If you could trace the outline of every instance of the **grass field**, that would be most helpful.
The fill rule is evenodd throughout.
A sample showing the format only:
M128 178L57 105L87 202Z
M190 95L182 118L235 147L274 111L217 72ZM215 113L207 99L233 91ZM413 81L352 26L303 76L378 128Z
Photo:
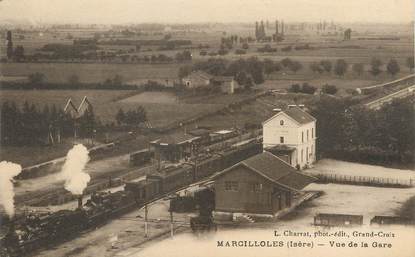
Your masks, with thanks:
M180 65L174 64L157 64L153 65L139 64L124 64L76 63L1 63L1 74L5 76L27 76L36 72L44 73L47 82L54 83L67 83L70 76L75 75L79 77L80 82L87 83L97 83L104 82L107 78L112 78L116 75L120 75L125 82L136 79L168 78L173 79L177 78L178 72Z
M50 105L55 104L58 108L63 108L70 97L75 105L79 105L83 97L87 96L94 108L95 115L104 123L110 123L115 122L115 116L120 107L125 110L134 109L140 104L146 109L148 118L154 127L159 127L205 112L223 106L219 104L211 104L207 102L192 103L180 102L176 102L175 96L168 93L145 93L137 94L137 91L127 90L114 91L102 90L31 90L2 90L0 96L0 103L9 100L22 105L25 101L36 104L40 109L46 104ZM157 96L158 101L153 100ZM158 102L164 98L164 102Z
M236 95L230 96L224 95L213 97L213 96L193 98L185 98L180 100L173 94L169 92L150 92L138 93L137 91L91 90L4 90L0 92L0 105L5 101L13 101L20 105L26 101L36 104L40 109L46 104L50 105L54 104L59 108L63 108L70 97L75 105L79 105L83 97L87 96L93 106L96 117L100 119L103 123L110 123L115 122L115 116L120 107L125 110L136 108L139 104L146 109L148 118L154 128L163 126L222 108L226 104L235 101L246 95ZM0 155L3 160L13 161L19 163L25 167L31 165L64 156L72 146L72 142L68 142L63 144L53 146L19 147L0 147ZM119 152L123 153L143 148L142 142L135 144L136 140L132 138L120 147ZM107 139L111 140L120 136L125 136L126 132L112 132Z

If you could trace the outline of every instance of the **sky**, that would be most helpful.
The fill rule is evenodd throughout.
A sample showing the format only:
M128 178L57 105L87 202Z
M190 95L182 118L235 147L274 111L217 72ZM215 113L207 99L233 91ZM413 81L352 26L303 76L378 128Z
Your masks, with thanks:
M148 23L152 22L163 23L223 22L250 22L261 19L283 19L287 21L316 21L323 20L339 22L366 22L405 23L414 20L415 6L415 0L272 0L0 0L0 21L12 19L23 20L34 23L87 23L110 24L137 23Z

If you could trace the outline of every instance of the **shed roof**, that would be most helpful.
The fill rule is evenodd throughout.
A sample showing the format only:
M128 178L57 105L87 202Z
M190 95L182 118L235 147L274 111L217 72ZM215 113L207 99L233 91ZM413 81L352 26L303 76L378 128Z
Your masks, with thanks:
M199 129L195 129L188 132L190 134L194 136L200 136L207 135L211 132L210 131L209 129L201 128L197 128Z
M276 146L269 147L264 150L266 150L272 153L279 152L291 152L295 151L295 148L293 147L291 147L287 145L280 144L278 145L274 145Z
M194 71L187 76L186 78L193 77L198 77L204 79L209 80L213 78L213 76L201 70L196 70L198 71Z
M170 135L163 135L162 137L151 142L153 144L158 144L173 145L177 145L185 143L189 143L194 141L200 139L200 137L182 133L178 134Z
M263 153L256 155L245 160L223 171L212 177L213 179L222 175L231 170L235 167L241 165L245 166L252 171L257 173L265 178L270 181L288 189L294 191L298 191L302 189L309 184L315 181L317 179L311 176L306 175L296 170L290 165L284 161L279 158L268 152L263 152Z

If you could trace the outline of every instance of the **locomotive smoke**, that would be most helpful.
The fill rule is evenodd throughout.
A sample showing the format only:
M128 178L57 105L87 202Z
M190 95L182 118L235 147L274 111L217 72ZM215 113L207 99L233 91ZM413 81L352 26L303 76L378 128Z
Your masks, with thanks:
M13 177L17 176L21 172L22 168L19 164L17 164L5 161L1 161L0 164L0 203L4 208L8 216L11 218L14 216L14 197L15 193L14 192Z
M88 173L83 172L84 168L89 160L89 153L86 147L81 144L77 144L69 151L66 157L66 160L64 164L61 172L59 176L60 178L64 179L65 183L65 189L69 191L75 195L82 195L83 191L86 187L89 181L90 181L90 177Z

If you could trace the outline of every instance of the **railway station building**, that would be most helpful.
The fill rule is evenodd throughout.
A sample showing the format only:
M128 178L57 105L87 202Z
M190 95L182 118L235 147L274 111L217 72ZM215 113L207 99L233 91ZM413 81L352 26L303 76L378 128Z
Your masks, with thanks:
M214 214L215 220L228 220L236 216L247 216L251 217L256 216L278 217L293 208L297 199L303 194L302 189L316 180L315 178L304 174L298 171L289 164L276 156L268 152L263 152L238 163L230 168L226 169L212 177L215 196L215 210Z
M263 123L263 147L264 151L268 151L281 158L297 169L301 169L311 166L316 160L316 119L304 110L302 106L293 105L284 110L276 109L276 113L270 118Z

